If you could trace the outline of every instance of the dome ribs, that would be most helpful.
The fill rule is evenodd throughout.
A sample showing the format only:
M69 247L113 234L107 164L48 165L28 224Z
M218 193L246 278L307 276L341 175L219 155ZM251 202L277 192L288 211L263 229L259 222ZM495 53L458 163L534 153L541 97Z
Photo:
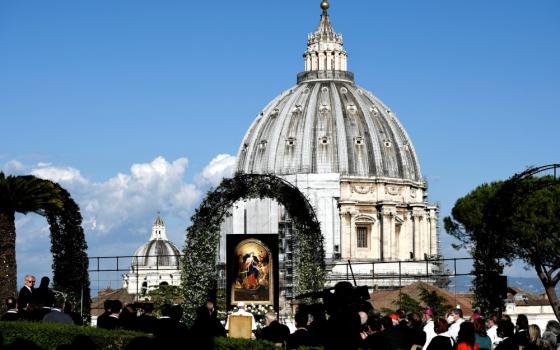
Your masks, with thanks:
M306 80L276 98L259 114L247 133L238 153L238 161L237 170L249 173L274 173L280 175L313 173L317 174L336 173L349 176L390 178L422 182L420 170L414 148L406 132L395 115L385 105L369 92L350 82L343 80Z
M332 95L330 91L328 83L316 83L320 88L320 98L318 101L318 108L315 120L316 126L316 131L313 139L314 151L315 149L314 173L336 173L339 171L335 132L335 121L332 115ZM327 144L322 143L323 138L326 138Z
M355 88L345 84L349 91L352 91L353 95L361 109L365 122L365 129L367 132L366 142L368 148L369 166L369 175L374 176L377 174L381 174L383 170L382 156L380 148L381 144L375 129L373 122L373 116L371 111L364 101L363 93L361 94L356 93Z
M237 166L236 164L235 170L247 173L258 172L255 168L255 158L257 141L262 129L269 121L270 116L283 100L292 90L294 88L285 91L272 100L263 110L262 115L254 121L244 138L243 142L238 152ZM243 153L243 159L238 156Z
M318 118L315 117L318 112L317 99L320 89L320 84L308 84L308 88L310 89L310 102L305 114L305 121L302 139L301 140L302 147L301 152L301 163L302 171L312 173L317 171L315 162L316 158L316 146L317 142L316 131L316 125Z
M333 131L337 138L333 137L333 144L336 140L336 145L332 145L338 150L338 159L339 173L346 175L350 172L349 166L347 141L346 136L345 122L344 122L340 96L334 82L330 82L330 88L333 105L332 109L332 113L334 113L335 119L335 127Z
M268 147L264 152L268 155L272 155L262 162L263 168L263 173L275 173L279 170L279 166L281 163L277 165L278 159L278 148L280 143L280 139L283 134L282 132L288 119L288 115L291 115L292 110L295 106L296 102L300 97L305 86L305 84L300 84L294 89L295 91L288 98L286 105L281 109L279 114L274 122L275 125L271 129L267 136Z

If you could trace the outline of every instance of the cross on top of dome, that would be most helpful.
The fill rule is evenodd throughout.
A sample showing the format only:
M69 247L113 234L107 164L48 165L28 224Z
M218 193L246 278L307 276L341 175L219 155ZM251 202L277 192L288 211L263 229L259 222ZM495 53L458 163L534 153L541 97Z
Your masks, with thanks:
M152 233L150 239L151 240L159 239L162 240L167 240L165 229L165 225L160 215L160 213L158 210L157 215L157 216L152 228Z
M154 225L157 226L164 226L164 224L163 220L162 220L160 215L160 211L158 211L157 214L156 221L155 219Z
M327 12L329 4L326 0L321 3L322 12L320 22L316 31L308 35L307 51L304 53L305 71L347 71L347 54L343 46L342 34L335 32L330 22L329 16Z

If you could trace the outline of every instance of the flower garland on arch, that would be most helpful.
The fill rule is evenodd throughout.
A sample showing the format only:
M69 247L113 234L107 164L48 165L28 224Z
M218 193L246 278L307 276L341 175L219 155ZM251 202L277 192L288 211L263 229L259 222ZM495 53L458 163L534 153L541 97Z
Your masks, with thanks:
M182 284L184 299L184 320L190 325L194 320L196 308L204 304L209 292L217 288L216 253L220 237L220 226L226 216L230 215L230 209L236 201L241 199L270 198L274 199L284 206L292 219L295 228L294 237L296 243L294 252L296 281L294 288L296 294L321 291L324 287L326 277L324 245L319 223L311 205L304 195L294 186L281 178L270 174L259 175L239 173L232 178L224 179L218 187L209 193L191 218L192 225L187 229L182 266Z

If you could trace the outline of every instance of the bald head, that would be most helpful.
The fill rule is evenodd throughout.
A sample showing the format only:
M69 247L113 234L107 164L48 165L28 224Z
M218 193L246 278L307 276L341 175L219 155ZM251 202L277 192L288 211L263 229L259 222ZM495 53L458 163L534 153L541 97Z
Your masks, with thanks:
M278 320L277 319L276 313L274 311L270 311L266 313L265 317L265 321L266 325L268 325L274 321Z

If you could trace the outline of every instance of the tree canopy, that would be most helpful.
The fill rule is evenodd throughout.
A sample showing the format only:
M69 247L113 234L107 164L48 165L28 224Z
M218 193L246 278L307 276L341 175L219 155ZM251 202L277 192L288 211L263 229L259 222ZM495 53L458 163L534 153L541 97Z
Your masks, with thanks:
M466 248L473 258L473 277L474 305L480 308L485 315L502 312L503 307L503 301L499 295L494 292L494 284L497 278L503 271L503 260L513 253L506 251L510 246L504 246L502 237L499 232L495 232L487 217L488 209L497 193L502 186L502 182L481 185L465 196L457 200L452 210L452 217L444 217L444 226L447 232L463 243L455 248Z
M474 259L474 287L477 305L484 311L491 312L502 303L495 291L495 277L503 272L503 264L519 259L535 269L544 287L557 318L560 320L560 305L555 288L560 279L560 210L560 180L554 176L532 177L515 176L506 181L482 185L458 200L453 208L451 217L445 217L444 222L446 231L461 241L470 251Z
M82 217L78 206L67 191L57 184L54 185L59 189L59 194L63 204L62 208L49 208L46 214L47 220L50 226L51 246L51 251L53 258L53 287L66 295L66 299L72 303L82 314L87 321L90 313L90 285L88 269L89 263L87 252L87 245L82 224Z

